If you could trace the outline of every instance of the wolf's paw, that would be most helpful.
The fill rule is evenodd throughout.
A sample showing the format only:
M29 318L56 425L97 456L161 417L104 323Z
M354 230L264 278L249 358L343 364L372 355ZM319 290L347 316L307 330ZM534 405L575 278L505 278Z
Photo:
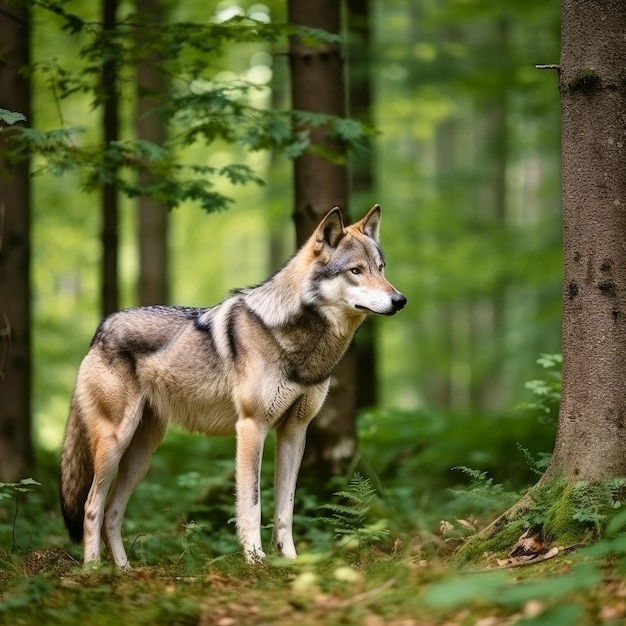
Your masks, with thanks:
M279 550L279 554L281 558L289 559L294 560L298 557L295 551L285 551Z
M265 560L266 556L263 550L259 548L260 549L245 550L245 557L248 564L252 565L256 565L263 564Z
M291 559L296 559L297 555L293 539L290 537L283 540L282 541L276 538L274 540L275 549L282 558Z

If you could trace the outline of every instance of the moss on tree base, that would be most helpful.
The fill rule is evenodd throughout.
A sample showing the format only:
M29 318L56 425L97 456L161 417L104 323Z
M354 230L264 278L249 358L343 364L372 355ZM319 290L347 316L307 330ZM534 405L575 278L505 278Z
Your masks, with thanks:
M607 524L617 511L626 506L626 478L616 478L597 483L568 480L560 476L547 480L542 480L528 491L515 505L495 520L492 524L470 539L457 551L456 560L460 565L481 560L487 555L498 557L508 556L519 544L520 537L529 531L539 539L539 543L547 548L554 546L570 546L574 544L587 543L602 536Z

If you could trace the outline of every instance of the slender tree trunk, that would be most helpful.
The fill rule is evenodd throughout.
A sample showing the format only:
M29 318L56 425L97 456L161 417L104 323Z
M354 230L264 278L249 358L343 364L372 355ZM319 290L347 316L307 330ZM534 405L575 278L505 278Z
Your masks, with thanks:
M488 181L483 202L488 210L485 216L493 225L493 231L497 237L504 237L507 225L507 173L509 162L509 116L508 77L511 71L509 59L509 24L506 18L501 18L492 27L489 34L495 48L501 51L497 68L498 80L485 106L481 107L481 123L484 127L484 145L479 147L478 159L487 163ZM471 302L472 313L470 334L472 346L482 346L476 350L469 349L471 357L480 356L480 360L471 358L470 404L474 409L499 407L503 395L502 388L504 381L502 362L505 351L507 287L499 283L487 299Z
M24 473L34 460L31 433L31 321L30 298L30 227L31 213L29 160L13 166L0 157L0 271L0 481L11 482L24 477ZM30 103L30 80L20 71L30 63L30 15L27 9L0 5L0 107L8 110L23 113L32 126Z
M355 355L352 347L337 367L332 377L329 395L323 408L310 427L304 465L310 467L319 482L330 476L343 473L355 452L356 444ZM292 93L292 105L294 109L344 116L346 111L342 53L338 44L322 44L310 47L298 37L292 37L290 44L290 62ZM310 151L296 159L294 172L295 190L295 208L294 217L298 246L304 242L322 217L336 204L342 208L347 222L347 173L345 165L332 162ZM317 28L336 33L340 32L340 3L335 0L289 0L288 7L289 22ZM311 129L311 137L314 144L341 155L345 153L345 147L329 139L324 129Z
M595 481L607 477L626 476L626 140L624 133L626 114L626 4L620 0L600 0L593 2L563 0L560 86L562 109L563 243L564 249L563 322L563 384L556 442L548 477L558 472L571 479Z
M168 212L165 204L140 195L138 202L139 284L139 304L144 305L166 303L169 299L168 268ZM163 73L159 71L160 59L158 53L152 52L145 58L140 60L137 74L138 97L136 127L138 139L148 141L157 145L162 145L166 138L166 128L164 118L155 111L156 99L166 91L167 85ZM164 23L164 12L161 0L137 0L137 13L146 17L158 24ZM143 185L149 184L150 178L143 173L139 182Z
M456 395L455 390L459 383L454 380L453 363L453 356L457 347L454 334L455 311L456 303L443 301L438 305L436 325L441 348L439 349L441 366L436 375L436 379L430 387L434 388L436 405L449 408L453 406ZM435 139L435 163L437 174L437 192L440 198L445 198L450 190L450 175L457 165L457 151L456 147L457 139L457 120L450 118L445 120L438 126Z
M119 309L118 264L119 235L118 231L119 213L119 200L117 184L109 182L104 182L101 189L101 202L102 230L101 234L102 248L101 282L101 310L103 317ZM117 75L118 71L112 44L110 44L108 58L103 62L102 73L103 115L103 139L106 146L119 139L119 100L117 84ZM116 28L117 0L103 0L102 11L102 18L105 31L112 31Z
M371 53L370 0L347 0L348 57L349 61L348 84L349 108L349 117L372 122L373 97L371 81ZM357 407L368 407L377 405L379 397L376 348L377 322L376 318L368 318L354 340L357 382L356 391ZM367 139L365 147L365 155L352 161L349 173L351 187L350 195L363 212L377 200L366 197L372 193L374 186L374 159L372 142Z

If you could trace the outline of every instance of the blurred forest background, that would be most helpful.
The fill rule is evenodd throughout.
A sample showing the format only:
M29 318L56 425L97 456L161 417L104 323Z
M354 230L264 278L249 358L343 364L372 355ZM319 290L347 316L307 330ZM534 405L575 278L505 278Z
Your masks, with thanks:
M516 488L533 481L526 453L537 455L552 449L555 421L541 423L536 412L517 408L533 397L525 382L541 374L537 358L561 351L561 253L559 99L556 75L534 66L559 62L559 4L542 0L479 1L475 0L366 0L348 3L362 16L356 30L345 29L343 42L350 115L361 121L370 135L358 138L347 162L352 174L349 211L356 220L376 201L383 207L382 243L387 257L387 276L410 301L404 312L390 320L374 320L377 355L377 404L359 410L360 468L390 493L394 488L410 518L426 506L434 491L463 479L449 471L455 464L487 469ZM176 148L182 161L197 165L210 190L233 201L209 203L183 197L167 219L169 302L204 307L221 300L230 289L260 282L295 251L292 158L295 146L257 151L219 138L209 144L199 139ZM33 196L32 243L33 431L41 458L57 458L76 371L101 316L101 226L97 188L88 189L80 172L38 155L33 164ZM32 12L32 117L27 123L36 130L83 129L70 140L94 145L100 140L102 112L92 93L71 82L71 74L85 64L85 32L73 32L67 15L99 21L98 4L62 3L65 16L36 3ZM254 105L271 112L290 108L287 36L224 40L216 53L208 48L192 91L202 92L204 83L255 84L241 89ZM285 2L166 2L143 4L160 8L163 22L222 23L247 16L268 27L287 21ZM119 307L138 305L139 248L137 199L120 196ZM231 458L230 442L197 443L175 433L151 476L193 472L212 474L207 454ZM136 137L136 68L123 68L120 140ZM219 177L214 173L234 162L247 167ZM120 3L118 21L137 9L132 4ZM358 83L371 91L371 104L359 100Z
M373 168L373 186L350 198L350 210L356 218L377 201L384 207L383 241L391 280L406 294L411 305L395 319L377 324L380 344L380 404L387 407L410 410L428 406L465 411L508 410L527 397L523 383L538 372L535 363L540 353L560 351L560 282L561 278L559 101L555 77L533 65L558 61L559 19L557 3L522 0L508 3L402 1L370 2L372 110L366 112L377 130L369 152L356 153L350 164L357 169L364 160ZM58 448L76 370L100 318L99 289L100 226L96 192L86 193L75 176L36 175L33 219L34 409L38 442L47 447ZM210 181L234 201L226 211L207 214L196 203L184 202L170 214L169 228L171 303L207 306L223 298L230 289L261 281L295 250L291 172L288 156L260 151L249 155L223 142L208 148L200 144L186 147L185 160L218 166L245 161L268 185L228 186L228 181ZM57 30L62 21L47 11L35 9L33 29L34 97L33 119L35 128L83 127L87 139L99 133L99 111L92 109L89 95L60 99L49 87L50 61L71 69L77 48L76 36ZM215 80L246 80L261 85L257 97L269 108L275 98L288 107L285 41L269 46L262 43L231 44L211 64ZM284 3L219 3L213 6L187 0L168 9L171 18L192 21L223 20L245 12L258 19L286 20ZM137 221L134 202L123 198L120 258L121 306L137 305ZM132 136L134 101L122 100L123 133ZM85 7L77 5L74 11L86 20Z

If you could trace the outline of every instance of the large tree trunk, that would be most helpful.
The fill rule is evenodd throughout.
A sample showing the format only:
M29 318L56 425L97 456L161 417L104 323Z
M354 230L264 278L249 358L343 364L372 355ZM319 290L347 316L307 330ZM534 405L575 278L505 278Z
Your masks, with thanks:
M370 0L347 0L348 60L349 66L348 79L349 117L365 121L372 122L373 98L371 80L371 58ZM359 408L375 406L378 402L378 380L376 348L377 322L376 318L368 318L355 338L356 378L358 382L356 389L356 403ZM364 208L378 200L369 197L374 187L374 159L372 142L367 138L363 157L353 160L349 171L350 185L350 196L358 206Z
M595 1L563 0L560 81L562 111L563 236L564 258L563 306L563 385L556 443L548 474L561 473L570 479L595 481L607 477L626 476L626 140L624 133L626 114L626 3L620 0Z
M333 374L328 398L323 408L310 427L304 462L319 483L329 476L343 473L354 454L356 445L355 360L354 350L350 349ZM308 46L298 37L292 37L290 43L290 62L292 93L292 105L294 109L341 116L345 115L345 97L342 53L339 45L326 43L313 47ZM323 216L336 204L342 208L347 222L347 173L345 165L333 162L309 151L295 161L295 211L294 216L298 246L304 243ZM288 7L289 22L317 28L336 33L340 31L340 3L335 0L289 0ZM323 129L310 129L313 143L338 154L344 154L345 147L329 139Z
M117 185L112 182L104 182L101 189L101 210L102 222L101 229L102 253L101 276L101 312L103 317L119 309L118 264L118 258L119 236L118 232L119 212L119 198ZM105 146L109 146L111 142L119 140L119 100L117 82L117 64L114 54L109 54L107 59L103 62L102 73L103 121L103 138ZM103 0L102 8L103 24L105 31L112 31L116 28L117 0Z
M562 519L569 521L566 508L571 506L569 484L585 482L600 482L609 478L626 476L626 149L624 139L624 122L626 115L626 4L619 0L588 1L562 0L561 55L559 75L562 110L563 240L564 254L563 309L563 376L560 408L555 446L549 467L537 486L481 533L477 540L490 540L517 519L520 513L532 506L535 494L554 485L557 478L564 486L560 495L553 489L550 493L554 515L543 513L543 539L557 538Z
M165 303L169 300L167 235L168 229L168 212L165 204L144 196L140 196L137 203L138 211L139 277L139 304L146 305ZM155 110L157 98L167 90L167 84L163 74L159 69L160 59L158 53L152 52L139 62L137 79L138 95L136 130L138 139L148 141L157 145L162 145L166 137L166 130L164 118ZM163 22L164 10L160 0L137 0L137 13L147 17L158 24ZM142 174L139 181L143 185L149 184L150 180L148 174Z
M30 400L31 378L30 247L30 195L29 162L12 165L0 161L0 171L7 169L0 176L0 481L11 482L24 477L24 472L33 462L33 451L31 437L31 407ZM0 108L23 113L32 126L30 107L30 80L19 71L29 65L30 22L28 10L1 5L0 26Z

